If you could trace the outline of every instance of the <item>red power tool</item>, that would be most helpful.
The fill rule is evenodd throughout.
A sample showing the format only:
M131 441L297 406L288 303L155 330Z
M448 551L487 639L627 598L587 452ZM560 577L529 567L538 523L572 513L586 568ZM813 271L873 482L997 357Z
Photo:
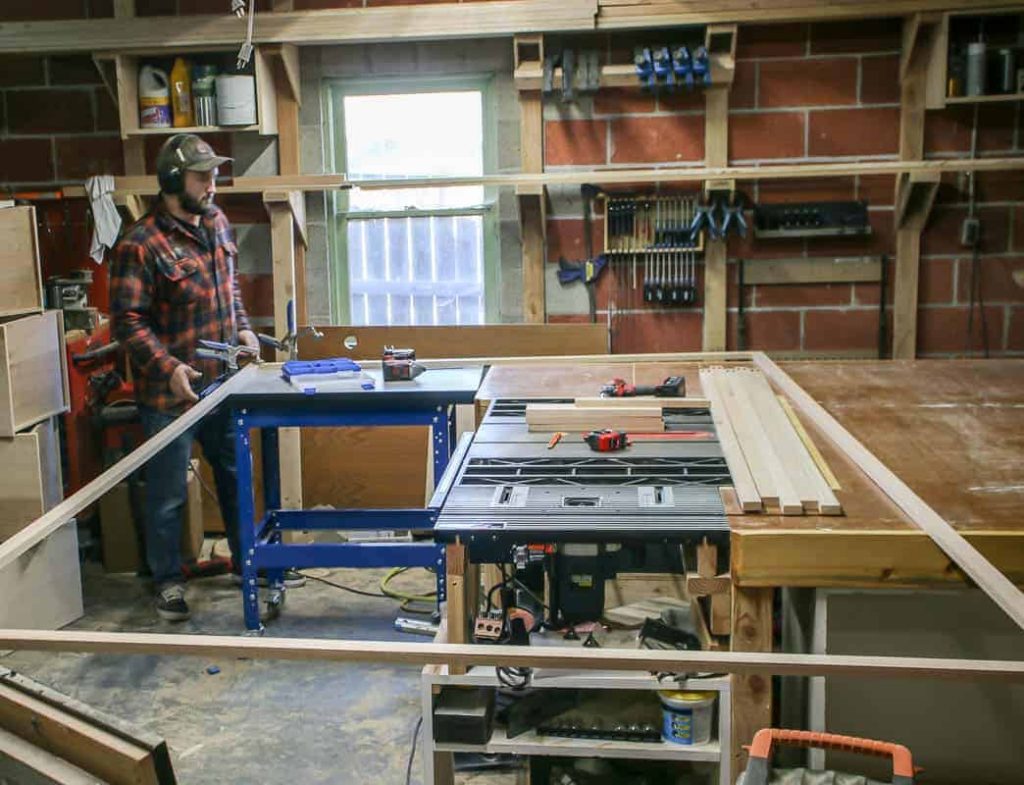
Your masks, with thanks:
M653 386L640 386L627 383L623 378L615 378L601 388L601 397L625 397L644 396L667 397L685 397L685 376L673 376L665 379L661 384Z
M623 450L629 446L629 441L626 433L609 429L593 431L583 436L583 440L589 445L592 450L599 452L613 452Z

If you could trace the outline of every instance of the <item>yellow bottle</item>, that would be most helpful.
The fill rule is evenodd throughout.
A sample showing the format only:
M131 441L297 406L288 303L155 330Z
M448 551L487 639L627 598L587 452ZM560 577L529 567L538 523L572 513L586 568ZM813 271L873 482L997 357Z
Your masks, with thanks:
M173 126L177 128L193 126L194 122L193 108L191 96L191 67L184 58L178 57L175 61L170 76L170 80L173 121Z

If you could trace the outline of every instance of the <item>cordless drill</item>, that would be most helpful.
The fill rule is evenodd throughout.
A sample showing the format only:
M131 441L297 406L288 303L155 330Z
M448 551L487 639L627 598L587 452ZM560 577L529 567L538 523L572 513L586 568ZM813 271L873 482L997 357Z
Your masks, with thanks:
M685 376L673 376L665 379L661 384L653 386L641 386L627 383L623 378L616 378L603 386L601 390L601 397L625 397L644 396L667 397L685 397Z

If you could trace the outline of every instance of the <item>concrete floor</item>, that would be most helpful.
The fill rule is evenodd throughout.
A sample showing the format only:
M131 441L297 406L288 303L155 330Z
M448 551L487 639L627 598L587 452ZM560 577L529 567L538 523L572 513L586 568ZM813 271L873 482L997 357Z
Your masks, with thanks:
M15 652L0 657L1 664L167 739L180 784L191 785L246 783L273 785L364 783L402 785L414 726L419 716L419 668L377 665L226 660L213 662L191 657L128 656ZM148 583L129 575L106 575L95 565L84 566L85 616L68 629L237 635L243 628L240 593L225 575L191 583L187 594L193 618L179 625L161 621L155 615ZM428 642L429 638L395 632L392 625L398 611L398 601L358 596L311 580L302 588L289 591L283 615L268 625L266 635ZM334 570L329 579L368 591L376 591L384 570ZM396 579L392 586L414 594L432 590L434 578L424 571L412 571ZM514 775L492 775L459 780L476 783L514 782ZM411 782L422 783L422 761L417 751ZM212 664L221 669L217 675L206 674Z

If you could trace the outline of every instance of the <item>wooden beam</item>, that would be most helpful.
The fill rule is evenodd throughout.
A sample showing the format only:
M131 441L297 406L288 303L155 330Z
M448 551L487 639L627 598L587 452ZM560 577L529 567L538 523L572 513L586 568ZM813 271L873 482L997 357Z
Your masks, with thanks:
M877 458L765 354L756 351L753 361L771 381L790 398L794 405L831 440L875 483L912 522L920 528L1011 618L1024 630L1024 594L955 529Z
M941 175L934 172L921 172L900 175L898 179L896 209L896 225L898 229L914 229L919 232L923 230L932 209L941 181Z
M516 187L533 194L542 186L593 183L608 186L638 183L717 183L730 180L747 181L889 175L918 172L935 172L940 173L1017 171L1024 169L1024 156L1003 158L969 158L916 161L899 160L839 163L786 164L760 167L739 166L644 169L603 169L473 176L367 180L351 180L342 175L290 175L236 178L229 184L218 187L218 192L225 194L249 194L275 190L319 192L357 188L365 190L398 190L412 188L481 186L490 187ZM131 193L154 195L158 190L155 176L115 178L115 197ZM67 198L85 198L84 186L67 186L61 190Z
M45 702L5 684L0 684L0 726L22 738L110 783L131 783L139 785L158 785L159 781L152 759L148 751Z
M278 81L277 89L280 95L283 87L287 97L301 108L301 91L300 64L298 48L293 44L277 44L263 47L264 52L274 60L278 61L279 67L285 77L283 81Z
M791 3L752 3L747 0L731 0L710 5L693 0L622 5L608 0L566 0L556 3L545 0L509 0L496 2L361 8L261 14L256 27L260 43L287 43L309 45L501 37L522 33L559 33L643 29L714 24L834 21L880 17L887 18L919 12L963 9L963 0L848 0L824 4L818 0L797 0ZM238 20L226 12L217 15L126 19L103 19L0 23L0 53L83 52L104 49L137 49L151 56L190 49L238 46ZM988 0L983 4L990 10L1019 8L1019 0Z
M732 674L732 769L734 780L745 767L743 745L750 744L756 731L772 725L772 688L771 671L766 670L759 673ZM773 589L749 589L733 586L731 615L732 625L730 640L731 653L746 652L771 653L773 646L772 629Z
M18 783L20 785L106 785L103 781L80 768L72 765L63 759L5 730L0 729L0 782Z
M593 30L597 0L564 0L556 4L545 0L500 0L483 4L447 4L343 9L315 12L277 12L258 16L256 31L260 44L318 45L504 37L518 33ZM238 20L224 9L224 13L175 17L149 17L6 23L0 25L0 54L22 54L38 52L84 52L106 50L142 50L149 56L190 50L237 46L241 29Z
M176 438L197 424L202 418L215 409L238 387L244 384L249 374L256 372L256 366L248 366L179 417L175 421L83 487L42 516L0 545L0 569L6 567L73 517L95 502L118 483L125 479Z
M304 247L308 246L304 194L297 191L282 192L278 191L268 191L263 193L263 202L268 205L282 205L287 209L293 221L296 234Z
M748 675L845 676L973 680L1024 683L1024 661L836 655L783 654L757 651L701 652L697 651L495 645L296 638L279 638L178 634L118 633L87 631L39 631L0 629L0 647L11 650L202 657L210 661L229 657L300 661L371 662L379 664L531 667L557 669L686 672L707 671ZM740 607L751 630L739 637L757 646L763 641L764 599Z
M896 238L896 252L897 260L894 283L893 326L893 343L892 353L893 359L913 359L916 355L919 264L921 235L920 229L897 229Z
M546 323L545 265L546 259L546 203L543 186L517 187L522 249L523 321L527 323ZM538 86L536 90L519 92L521 171L535 176L544 172L544 137L543 100ZM519 67L540 68L544 53L542 36L516 36L513 40L514 59Z

